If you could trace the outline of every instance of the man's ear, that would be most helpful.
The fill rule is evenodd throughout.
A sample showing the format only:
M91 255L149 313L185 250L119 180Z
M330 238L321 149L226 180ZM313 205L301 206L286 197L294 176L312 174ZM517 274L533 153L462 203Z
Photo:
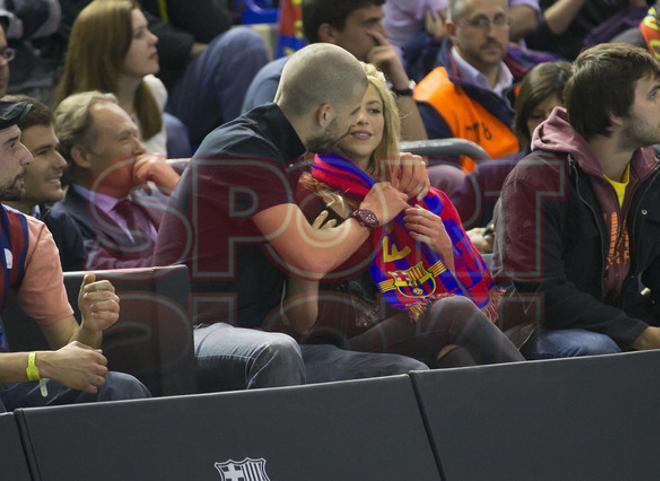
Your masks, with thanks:
M610 113L609 118L610 125L608 129L611 133L612 132L616 130L622 126L624 121L623 117L612 114L611 115Z
M322 23L318 28L317 33L320 41L323 42L335 44L337 43L337 30L328 23Z
M318 108L316 114L316 120L318 125L321 129L325 129L331 123L335 116L333 107L328 103L322 103Z
M88 152L79 146L73 146L71 149L71 156L72 164L80 168L85 169L90 169L91 165L90 157Z

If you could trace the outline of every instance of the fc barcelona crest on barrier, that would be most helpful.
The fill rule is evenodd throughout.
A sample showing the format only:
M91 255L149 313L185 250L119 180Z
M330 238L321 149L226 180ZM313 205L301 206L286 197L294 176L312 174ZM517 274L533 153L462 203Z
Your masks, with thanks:
M246 458L241 461L228 460L222 463L216 462L214 465L221 477L222 481L270 481L266 471L266 460L262 458L254 459L250 458Z

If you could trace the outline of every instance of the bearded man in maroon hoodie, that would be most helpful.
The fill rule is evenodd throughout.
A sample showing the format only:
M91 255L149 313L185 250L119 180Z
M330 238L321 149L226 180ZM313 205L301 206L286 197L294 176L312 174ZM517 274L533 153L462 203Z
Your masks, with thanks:
M506 180L497 214L496 241L496 269L499 280L508 281L523 301L524 309L515 311L540 325L524 349L529 358L548 358L608 353L627 350L660 348L660 300L660 161L652 146L660 142L660 63L644 50L626 45L604 44L585 51L577 58L565 92L567 110L558 107L536 131L532 143L533 151L517 165Z

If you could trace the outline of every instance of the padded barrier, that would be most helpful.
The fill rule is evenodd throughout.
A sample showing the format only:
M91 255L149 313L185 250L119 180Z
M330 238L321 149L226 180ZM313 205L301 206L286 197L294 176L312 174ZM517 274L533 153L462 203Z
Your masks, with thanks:
M88 480L231 481L439 481L439 475L409 377L403 376L317 385L131 401L21 410L16 411L34 462L35 481L59 481Z
M0 415L0 479L10 481L31 481L31 479L16 423L13 414L6 413Z
M428 157L429 165L434 165L438 163L445 163L449 159L458 157L462 155L470 157L474 162L478 164L490 158L489 154L479 145L469 140L457 138L451 138L447 139L436 139L417 141L407 141L401 142L400 149L403 152L407 152Z
M453 481L546 481L619 481L623 480L648 481L660 479L660 351L652 351L582 358L532 362L428 372L413 373L412 377L436 453L446 480Z

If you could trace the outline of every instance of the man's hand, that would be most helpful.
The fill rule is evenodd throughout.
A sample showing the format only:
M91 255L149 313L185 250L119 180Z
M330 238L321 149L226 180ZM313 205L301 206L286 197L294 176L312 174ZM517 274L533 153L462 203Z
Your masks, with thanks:
M390 44L385 36L375 30L368 33L373 39L376 45L367 55L368 62L374 64L378 69L382 71L395 89L403 90L408 88L410 82L399 57L394 47Z
M455 269L454 265L453 244L445 228L441 218L435 214L419 206L406 209L404 219L405 227L409 232L411 237L417 241L425 243L441 256L448 268L453 273Z
M87 273L84 278L79 292L78 303L82 318L81 329L93 332L99 333L117 322L119 318L119 298L115 293L114 287L109 281L105 280L95 282L95 273Z
M378 219L380 225L384 225L388 223L401 212L404 208L408 207L406 195L395 188L388 182L382 182L374 185L365 197L360 205L360 209L368 209L375 213Z
M434 11L433 9L429 9L425 15L425 30L432 38L436 40L440 40L447 35L446 31L445 20L445 14L443 10Z
M418 201L422 199L429 193L430 183L425 162L421 156L408 153L402 152L398 160L394 159L390 160L389 171L389 177L394 187L406 194L408 198L416 197Z
M633 349L638 350L645 350L656 349L660 348L660 327L648 326L642 333L632 344Z
M176 186L180 176L171 166L166 163L166 159L162 155L154 153L147 153L139 156L136 161L133 167L133 184L136 186L145 184L148 181L152 181L164 192L168 194L172 192Z
M97 393L98 387L105 382L105 376L107 372L107 360L99 350L94 350L77 341L70 343L56 351L41 351L37 354L36 363L42 377L50 379L70 388L90 393Z

